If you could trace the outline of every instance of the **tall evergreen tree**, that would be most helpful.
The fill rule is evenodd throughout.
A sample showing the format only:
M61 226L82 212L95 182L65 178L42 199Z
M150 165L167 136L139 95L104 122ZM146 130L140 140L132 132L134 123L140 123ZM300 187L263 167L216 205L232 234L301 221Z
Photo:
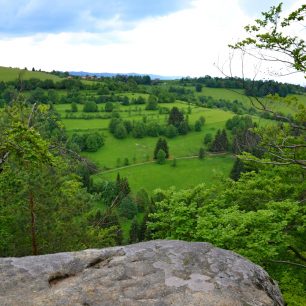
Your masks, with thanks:
M130 243L134 243L138 242L139 232L139 225L138 225L136 217L134 217L131 224L130 233Z
M154 152L154 159L157 159L157 155L159 151L159 150L163 150L164 151L166 155L166 159L169 158L169 148L167 142L165 138L159 138L156 144Z
M210 149L210 151L215 152L224 152L228 150L229 143L225 129L223 129L222 132L219 130L218 130L212 143Z
M243 161L241 159L237 158L230 173L230 178L231 178L236 181L240 179L241 173L245 172L245 169Z
M168 120L168 125L172 124L173 125L177 128L179 128L180 125L183 121L184 123L184 115L177 107L173 107L170 112Z

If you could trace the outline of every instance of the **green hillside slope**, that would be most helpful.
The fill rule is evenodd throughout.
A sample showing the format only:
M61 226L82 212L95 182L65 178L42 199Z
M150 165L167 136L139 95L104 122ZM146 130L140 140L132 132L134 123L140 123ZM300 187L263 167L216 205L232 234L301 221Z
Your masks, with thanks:
M0 67L0 81L12 81L16 80L19 76L21 73L22 79L28 80L26 79L36 78L41 80L45 80L50 79L54 81L57 81L62 80L59 77L45 72L34 71L30 71L17 68L4 67Z

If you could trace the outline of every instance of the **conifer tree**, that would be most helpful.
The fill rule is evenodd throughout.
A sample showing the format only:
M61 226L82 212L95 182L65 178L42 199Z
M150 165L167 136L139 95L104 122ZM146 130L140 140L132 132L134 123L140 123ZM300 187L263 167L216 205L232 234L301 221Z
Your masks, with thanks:
M166 159L169 158L169 150L167 142L165 138L159 138L156 144L154 152L154 159L157 159L157 155L159 151L159 150L163 150L166 155L165 156Z
M177 128L179 128L180 125L183 121L184 123L184 115L177 107L173 107L170 112L168 120L168 125L172 124L173 125Z
M139 225L138 225L136 217L134 217L131 224L130 235L130 243L134 243L138 242L139 232Z

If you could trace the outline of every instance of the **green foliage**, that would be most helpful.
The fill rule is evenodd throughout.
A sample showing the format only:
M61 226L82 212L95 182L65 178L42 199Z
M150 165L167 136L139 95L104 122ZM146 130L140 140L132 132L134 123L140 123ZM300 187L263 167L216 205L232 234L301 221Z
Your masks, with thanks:
M114 132L114 136L119 139L122 139L127 137L127 131L124 124L122 123L118 123L120 124L117 124Z
M240 178L241 174L241 173L245 172L245 167L243 161L240 159L238 158L236 159L230 174L230 178L231 178L236 181Z
M171 124L167 126L165 132L165 136L167 136L169 138L173 138L177 136L178 135L178 131L176 127L173 125Z
M85 138L85 146L84 150L90 152L95 152L100 148L101 148L104 143L102 136L98 133L97 132L95 133L84 134Z
M201 92L202 90L202 84L196 84L195 88L196 92Z
M207 145L211 143L213 139L213 138L211 133L206 133L208 134L205 134L204 140L204 144Z
M89 101L85 103L83 108L83 112L98 112L98 107L96 103L92 101Z
M105 112L112 112L114 108L114 106L112 102L107 102L105 105Z
M23 256L74 250L95 245L99 246L114 245L115 241L112 237L113 229L96 229L89 225L86 215L91 208L91 202L92 198L82 186L81 178L73 171L79 166L75 160L72 165L69 154L63 155L61 150L66 151L62 148L58 138L49 134L53 131L59 131L56 120L48 106L34 105L30 107L22 100L11 102L11 106L5 108L1 114L0 123L3 132L1 136L0 155L6 157L1 162L0 185L0 256ZM108 236L104 241L98 241L97 236L102 237ZM94 231L96 236L91 235Z
M305 288L303 284L303 273L294 272L296 267L286 264L282 267L282 261L301 263L301 258L297 253L302 254L306 251L304 242L305 228L305 206L299 199L303 194L305 186L302 171L295 166L285 168L263 169L258 174L254 172L243 174L238 182L226 181L210 188L204 185L200 185L192 189L177 191L170 189L165 191L157 190L153 196L154 202L153 213L149 214L148 228L151 233L151 238L158 239L185 239L191 241L208 241L220 247L232 250L241 254L262 265L280 281L288 301L292 301L293 305L299 301L303 301L302 293ZM299 285L295 288L289 284L289 278L297 278Z
M145 189L141 188L136 194L135 199L135 203L137 204L138 210L139 212L143 212L148 209L148 208L150 204L150 199L148 194Z
M167 142L165 138L159 138L156 144L154 152L154 159L157 159L157 155L160 150L161 150L165 153L165 157L166 159L169 158L169 150Z
M203 159L205 156L205 151L203 147L202 146L199 150L199 151L198 155L199 159Z
M177 107L173 107L170 112L168 120L168 125L172 124L174 126L177 128L179 128L180 125L183 121L184 123L184 115Z
M137 207L135 203L131 197L129 196L125 196L120 203L119 207L119 211L120 215L128 219L133 219L134 217L137 213Z
M145 109L148 110L157 110L158 108L158 102L157 97L156 97L152 95L150 95Z
M131 224L130 233L130 237L129 241L130 243L134 243L138 242L139 234L139 227L136 217L134 217Z
M158 122L152 121L153 122L149 122L146 126L146 132L148 136L154 137L158 137L160 135L161 129L160 124L159 126Z
M72 102L71 105L71 112L78 112L77 102L76 104L76 102Z
M77 149L72 145L76 145L79 151L95 152L104 145L104 140L101 134L100 134L96 132L92 132L90 133L83 133L85 134L76 133L72 134L70 140L70 147L71 145L73 149Z
M239 49L247 47L255 47L261 50L270 50L276 53L281 53L287 57L285 59L280 57L279 61L282 61L288 64L296 71L300 71L305 72L306 68L306 61L305 50L306 48L304 39L300 38L297 36L292 36L286 35L286 28L291 26L304 20L306 8L305 4L301 5L298 9L292 12L286 17L280 17L282 12L282 2L279 5L271 7L270 11L262 13L263 17L262 19L256 19L256 25L249 25L245 27L246 32L253 36L247 38L231 47L235 49ZM275 61L278 57L274 57L270 55L268 59Z
M144 123L139 121L135 123L134 127L132 132L134 137L137 138L141 138L145 137L146 133L146 128Z
M222 131L218 130L212 143L210 147L210 151L215 152L226 152L228 149L229 145L226 132L224 128Z
M202 124L200 120L197 120L195 123L194 127L195 131L199 132L200 131L202 130Z
M161 149L160 149L157 154L156 158L156 162L159 164L164 164L166 160L166 153Z

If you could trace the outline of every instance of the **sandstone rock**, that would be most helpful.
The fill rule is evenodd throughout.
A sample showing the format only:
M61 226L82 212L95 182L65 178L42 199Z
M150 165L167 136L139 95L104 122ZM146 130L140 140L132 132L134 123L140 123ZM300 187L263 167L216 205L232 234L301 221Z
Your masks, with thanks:
M21 258L0 258L0 305L4 306L23 305L81 305L85 306L104 305L147 305L203 305L207 306L214 305L252 305L256 306L267 305L285 305L277 285L261 267L232 252L217 248L208 243L157 240L126 246L101 249L86 250L78 252L25 257Z

